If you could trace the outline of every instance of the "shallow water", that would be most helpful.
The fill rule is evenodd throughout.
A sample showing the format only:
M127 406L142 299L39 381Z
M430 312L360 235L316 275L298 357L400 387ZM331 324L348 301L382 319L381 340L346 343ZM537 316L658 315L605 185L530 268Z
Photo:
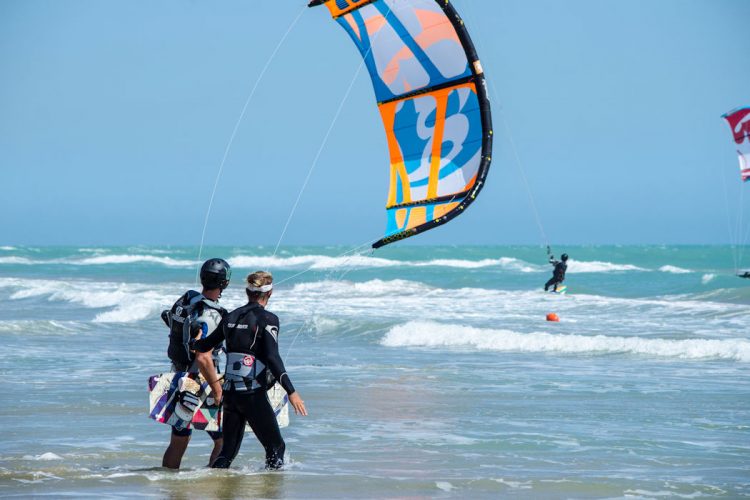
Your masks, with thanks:
M271 270L278 284L269 308L282 318L281 349L292 377L310 411L309 418L294 418L285 432L289 464L282 473L264 473L261 447L248 435L232 472L206 470L211 440L196 432L179 474L158 468L170 429L147 419L147 376L167 370L166 331L157 314L194 282L197 248L54 248L2 247L0 251L0 288L10 300L0 314L0 335L5 347L0 359L0 373L7 382L0 416L9 424L0 445L0 495L216 498L522 497L526 498L677 497L750 497L750 342L747 318L750 282L733 277L729 247L572 247L566 296L545 295L539 288L550 275L543 250L533 247L405 247L345 257L346 248L300 247L286 249L274 258L268 248L211 248L203 255L227 257L235 268L234 282L221 301L230 308L243 304L242 275L262 267ZM546 312L557 312L561 323L545 322Z

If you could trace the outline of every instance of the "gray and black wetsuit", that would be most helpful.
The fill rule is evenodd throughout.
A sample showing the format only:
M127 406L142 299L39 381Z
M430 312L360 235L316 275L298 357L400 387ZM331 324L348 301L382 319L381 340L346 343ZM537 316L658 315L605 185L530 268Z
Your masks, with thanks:
M245 423L249 424L265 451L267 469L277 469L283 466L285 447L272 407L265 392L278 380L289 396L295 391L278 351L279 318L254 301L225 315L218 328L209 336L196 342L194 347L201 352L207 352L219 345L222 341L226 342L227 360L226 380L224 384L223 417L223 446L219 456L211 467L218 468L228 468L238 453L243 439Z

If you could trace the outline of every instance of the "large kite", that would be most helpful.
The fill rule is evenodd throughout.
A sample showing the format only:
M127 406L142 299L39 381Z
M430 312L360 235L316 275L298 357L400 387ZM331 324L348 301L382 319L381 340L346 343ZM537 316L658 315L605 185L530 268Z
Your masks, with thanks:
M373 244L374 249L412 236L446 223L461 213L473 202L483 186L491 163L492 140L491 114L482 67L462 19L448 0L312 0L309 6L326 5L333 17L347 32L358 48L369 71L386 133L390 156L390 183L386 206L387 222L385 236Z

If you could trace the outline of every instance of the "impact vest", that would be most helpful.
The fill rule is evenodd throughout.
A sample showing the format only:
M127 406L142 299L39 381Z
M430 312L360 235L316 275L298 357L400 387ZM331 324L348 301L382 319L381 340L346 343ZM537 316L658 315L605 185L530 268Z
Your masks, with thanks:
M561 261L556 264L553 272L553 276L557 279L564 279L565 277L566 272L567 268L567 264Z
M227 311L220 307L214 302L207 299L198 292L190 290L177 300L170 310L162 311L162 318L170 329L169 334L169 340L168 355L176 371L198 372L197 368L194 364L194 356L188 345L189 341L197 335L201 329L202 323L200 319L203 315L213 312L220 319ZM218 359L222 350L218 349L213 352L214 363L218 368L224 364Z
M225 376L224 390L235 391L254 391L260 389L266 390L274 385L275 380L270 370L257 356L258 343L261 333L267 326L265 319L264 309L257 303L252 303L234 311L225 318L224 325L224 332L227 354L227 362Z

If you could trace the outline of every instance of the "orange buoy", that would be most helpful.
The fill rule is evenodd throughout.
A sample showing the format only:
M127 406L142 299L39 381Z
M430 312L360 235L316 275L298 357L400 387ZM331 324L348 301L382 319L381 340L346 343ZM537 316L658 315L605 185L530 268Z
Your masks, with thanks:
M558 322L560 321L559 316L555 313L548 313L546 316L546 320L549 321L554 322Z

